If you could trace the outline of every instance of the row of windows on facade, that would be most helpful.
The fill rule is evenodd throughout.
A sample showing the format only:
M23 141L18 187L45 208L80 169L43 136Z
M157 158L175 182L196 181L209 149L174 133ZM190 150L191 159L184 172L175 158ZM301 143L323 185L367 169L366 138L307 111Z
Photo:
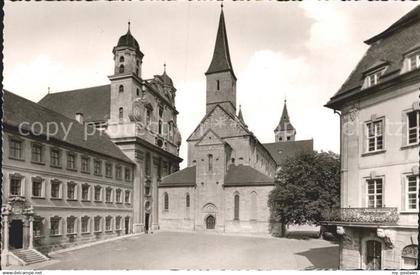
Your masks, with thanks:
M420 68L420 51L419 51L406 55L403 63L403 67L401 71L401 73L405 73ZM367 74L366 75L363 82L362 89L365 89L378 84L382 75L383 75L386 69L386 65L374 71Z
M376 119L366 123L366 145L367 152L372 152L384 150L385 146L384 142L385 122L385 118L381 117L383 118ZM412 145L419 144L420 140L420 111L416 110L417 111L407 112L407 144Z
M99 185L95 185L93 188L93 200L99 202L103 201L103 192L105 192L105 202L110 203L123 203L123 198L125 203L131 203L131 194L130 190L124 190L119 188L103 187ZM92 186L86 183L82 184L78 184L72 181L71 181L66 184L66 194L65 198L68 200L79 200L79 195L82 201L92 201ZM32 177L31 188L31 196L34 198L46 198L46 181L40 177ZM23 196L25 187L24 182L24 177L16 175L12 175L10 178L9 190L11 196ZM50 190L49 194L51 199L63 199L64 184L60 181L56 179L52 179L50 182Z
M92 217L86 216L79 218L72 216L68 217L64 219L58 216L50 217L49 234L52 236L58 236L64 234L76 234L80 233L85 234L95 232L93 233L119 231L123 229L123 217L119 216L114 217L110 216L103 217L99 216ZM39 237L44 236L42 219L35 219L34 224L33 231L35 237ZM125 228L129 227L130 220L129 216L124 218ZM65 228L65 232L63 229L63 225L65 219ZM80 232L78 232L78 226L80 222ZM93 222L93 231L92 228L92 220Z
M384 198L384 177L376 177L378 178L366 179L367 189L367 206L370 208L378 208L385 207ZM418 207L419 185L419 175L406 175L405 178L404 190L403 190L405 202L404 209L406 211L417 211Z
M250 220L256 220L257 216L257 194L254 190L251 194L250 215ZM240 214L240 197L239 193L235 192L233 199L234 205L234 220L239 220ZM165 192L164 195L164 211L169 211L169 194ZM185 198L185 207L188 208L190 207L190 197L189 193L186 193Z
M11 159L24 160L24 141L13 137L10 141L9 155ZM31 148L31 162L37 164L45 164L44 145L37 143L32 143ZM57 148L50 148L50 166L57 168L62 168L62 151ZM67 152L67 164L66 169L73 171L77 171L78 164L77 159L77 154L73 152ZM82 155L80 158L80 171L84 173L91 173L91 161L90 157ZM97 176L102 176L103 162L102 160L94 159L93 164L93 174ZM113 178L113 170L114 164L107 162L105 164L105 177L109 178ZM122 174L123 169L121 165L116 165L115 170L115 179L121 180L123 175ZM124 178L127 182L131 180L131 169L125 166L124 171Z

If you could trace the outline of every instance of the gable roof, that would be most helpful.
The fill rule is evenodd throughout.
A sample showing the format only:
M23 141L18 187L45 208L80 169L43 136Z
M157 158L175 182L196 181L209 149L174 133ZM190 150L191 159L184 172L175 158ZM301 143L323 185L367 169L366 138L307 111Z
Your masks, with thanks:
M220 14L218 30L216 38L215 46L213 55L212 60L208 69L205 75L213 73L226 71L230 71L236 80L235 75L233 71L233 67L231 63L227 36L225 24L223 9Z
M104 85L80 89L48 94L38 102L38 104L62 114L72 119L74 118L76 113L82 113L85 122L108 121L110 114L110 85Z
M385 31L366 41L370 46L355 68L336 94L330 99L326 107L338 109L344 101L351 96L359 95L365 74L379 61L384 60L388 62L387 72L380 79L381 83L395 79L401 76L400 72L403 67L403 55L418 44L420 39L420 4ZM368 94L368 90L374 90L376 86L363 90L363 95Z
M263 144L263 145L270 153L278 165L282 165L287 158L292 157L296 155L301 153L312 152L313 150L313 139L309 140L289 141Z
M102 132L96 131L91 135L87 135L85 140L85 129L83 125L72 119L52 110L46 108L38 104L7 91L3 89L3 98L4 102L3 109L4 115L3 120L3 124L18 128L20 124L24 130L31 132L30 125L42 125L42 127L36 127L36 134L45 138L47 137L47 124L53 122L59 125L55 134L51 133L48 136L51 140L55 140L69 144L90 151L127 162L133 163L111 140L106 133ZM69 129L67 137L63 127L67 130ZM89 128L87 130L93 130Z
M162 178L162 180L159 185L159 187L187 187L191 186L191 187L195 186L196 182L196 166L191 166L178 171L167 176Z
M252 134L248 129L239 119L239 118L232 114L226 111L221 105L217 104L218 105L215 105L213 109L205 115L198 125L194 130L191 135L187 138L187 142L188 141L192 140L193 135L199 130L200 126L203 125L203 124L208 117L210 117L213 112L218 108L222 110L227 116L234 120L238 122L238 126L239 124L241 127L247 134L252 135Z
M260 172L254 168L250 166L244 165L238 165L230 164L227 173L224 179L224 187L248 186L257 186L274 185L274 179Z

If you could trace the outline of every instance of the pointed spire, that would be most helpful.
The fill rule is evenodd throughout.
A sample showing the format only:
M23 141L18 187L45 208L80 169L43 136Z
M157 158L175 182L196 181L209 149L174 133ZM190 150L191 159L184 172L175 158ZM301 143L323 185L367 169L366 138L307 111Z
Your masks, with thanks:
M280 121L278 125L275 130L275 131L279 131L296 130L290 122L290 119L288 114L287 105L287 101L285 98L284 103L284 105L283 110Z
M165 61L163 67L164 65L164 74L166 74L166 63Z
M128 24L128 33L130 33L130 27L131 23L129 19Z
M245 122L243 116L241 108L241 105L239 105L238 119L242 122L245 127L248 127Z
M211 63L206 73L204 74L209 74L213 73L226 71L230 71L236 79L231 62L230 57L228 42L225 23L223 8L223 2L221 5L221 10L218 29L215 45L214 51Z

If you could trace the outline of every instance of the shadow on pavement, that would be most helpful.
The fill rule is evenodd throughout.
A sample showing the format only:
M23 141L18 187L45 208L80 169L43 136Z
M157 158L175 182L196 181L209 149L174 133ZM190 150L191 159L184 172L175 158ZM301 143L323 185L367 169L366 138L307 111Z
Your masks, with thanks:
M313 266L305 269L330 269L337 270L339 267L339 251L338 246L330 246L332 247L317 248L313 248L303 252L297 253L295 254L305 257L311 262Z

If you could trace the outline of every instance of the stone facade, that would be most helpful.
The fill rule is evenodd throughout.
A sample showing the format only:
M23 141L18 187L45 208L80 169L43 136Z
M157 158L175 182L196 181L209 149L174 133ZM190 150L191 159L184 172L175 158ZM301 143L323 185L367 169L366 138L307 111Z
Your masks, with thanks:
M420 37L420 7L417 7L382 33L367 41L370 47L367 53L338 93L327 103L328 107L341 111L341 164L342 168L341 181L341 215L332 219L328 223L337 225L341 236L340 247L341 260L339 265L344 269L408 269L417 267L419 188L419 174L418 157L420 128L418 88L420 83L420 62L411 63L412 57L420 59L420 48L418 44ZM367 80L376 74L376 83ZM363 83L358 83L361 77L365 79ZM390 62L378 62L386 59Z

